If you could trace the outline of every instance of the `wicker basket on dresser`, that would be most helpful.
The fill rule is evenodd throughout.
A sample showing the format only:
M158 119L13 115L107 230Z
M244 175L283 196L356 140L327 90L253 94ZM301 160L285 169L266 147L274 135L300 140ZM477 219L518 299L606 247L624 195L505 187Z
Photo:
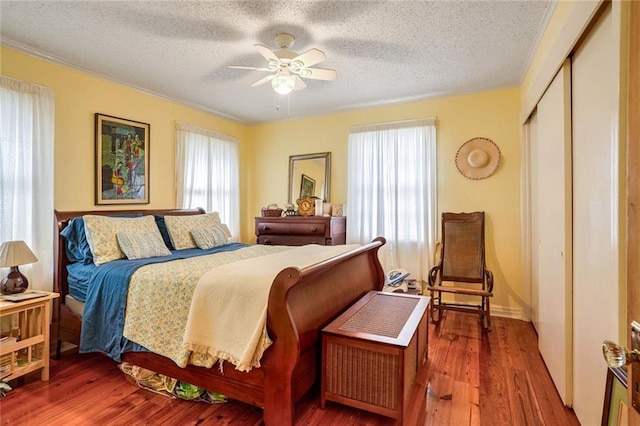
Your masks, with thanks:
M340 245L345 244L346 236L346 217L302 216L291 216L287 217L255 217L255 232L258 244L298 246L308 244L333 245Z

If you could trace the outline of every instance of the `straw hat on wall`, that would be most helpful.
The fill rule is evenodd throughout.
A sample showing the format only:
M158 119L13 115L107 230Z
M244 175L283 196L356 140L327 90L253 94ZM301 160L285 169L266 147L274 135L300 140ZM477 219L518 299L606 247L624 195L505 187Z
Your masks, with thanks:
M480 137L476 137L464 143L457 151L455 162L460 173L469 179L477 180L484 179L492 175L496 170L499 164L501 154L497 145L489 139Z

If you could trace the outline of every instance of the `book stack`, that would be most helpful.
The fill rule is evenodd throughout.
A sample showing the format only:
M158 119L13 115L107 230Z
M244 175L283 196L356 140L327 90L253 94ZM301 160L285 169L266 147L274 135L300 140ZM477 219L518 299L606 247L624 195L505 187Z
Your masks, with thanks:
M5 376L4 372L11 373L11 361L12 357L11 352L0 356L0 378ZM13 336L5 335L0 335L0 349L1 349L10 345L17 342L17 337Z

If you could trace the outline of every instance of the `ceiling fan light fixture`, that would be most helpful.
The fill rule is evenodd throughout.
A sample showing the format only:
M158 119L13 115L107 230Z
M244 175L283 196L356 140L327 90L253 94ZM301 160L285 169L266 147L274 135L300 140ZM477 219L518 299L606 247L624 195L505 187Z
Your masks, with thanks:
M295 86L295 78L289 74L279 73L276 77L272 79L272 86L276 93L283 95L286 95L292 92Z

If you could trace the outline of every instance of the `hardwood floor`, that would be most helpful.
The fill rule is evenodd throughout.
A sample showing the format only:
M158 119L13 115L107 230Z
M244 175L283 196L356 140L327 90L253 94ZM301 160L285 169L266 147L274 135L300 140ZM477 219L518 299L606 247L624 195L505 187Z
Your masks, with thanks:
M493 332L482 332L477 316L449 311L438 326L430 325L429 359L418 375L409 403L405 425L580 425L573 411L563 406L537 349L536 334L529 322L492 317ZM213 405L171 399L139 388L128 382L112 360L97 354L86 355L70 354L57 361L52 360L50 382L39 382L37 373L16 387L0 400L0 417L2 425L137 425L142 424L165 425L209 424L262 425L262 410L234 401ZM296 406L296 425L394 425L392 419L329 402L326 410L319 409L319 397L317 389L306 395Z

